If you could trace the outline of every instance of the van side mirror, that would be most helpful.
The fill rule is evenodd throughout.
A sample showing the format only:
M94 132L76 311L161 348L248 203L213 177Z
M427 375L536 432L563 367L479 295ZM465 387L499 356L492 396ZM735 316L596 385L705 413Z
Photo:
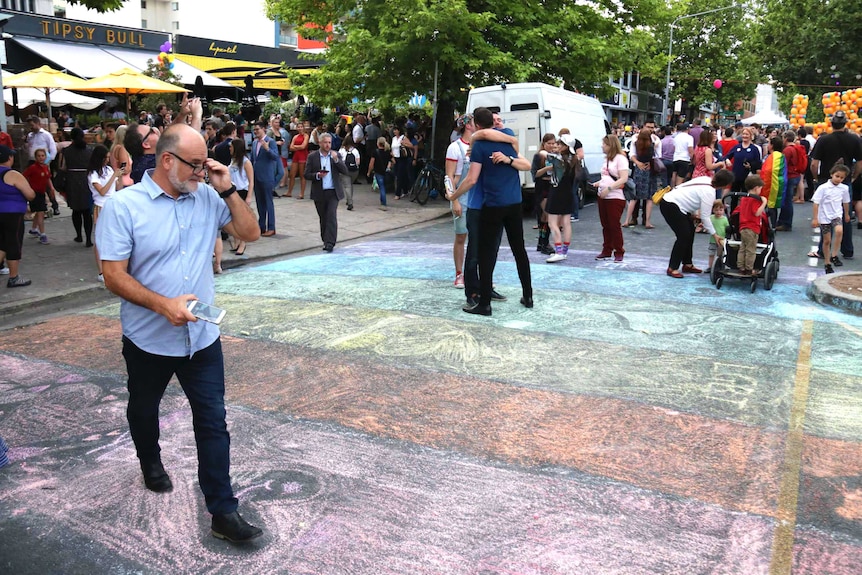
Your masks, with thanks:
M551 117L551 111L549 110L545 110L542 115L542 117L546 119L550 119Z

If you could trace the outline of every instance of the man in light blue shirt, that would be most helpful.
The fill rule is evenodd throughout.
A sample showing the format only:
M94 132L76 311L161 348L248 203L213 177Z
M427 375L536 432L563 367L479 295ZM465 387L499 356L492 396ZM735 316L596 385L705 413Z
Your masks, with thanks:
M233 493L229 475L230 455L224 403L224 367L218 325L195 319L187 305L195 299L211 305L215 296L211 256L219 227L244 241L255 241L261 235L253 213L232 187L227 167L207 157L206 145L199 132L186 124L172 124L157 141L155 169L144 174L142 181L111 196L101 211L96 235L107 288L122 298L123 355L127 362L129 399L127 417L147 488L156 492L172 491L173 486L160 459L158 408L171 377L176 374L192 408L199 463L199 482L212 518L212 535L238 543L260 536L262 531L244 521L237 511L238 502ZM207 170L212 186L202 183Z

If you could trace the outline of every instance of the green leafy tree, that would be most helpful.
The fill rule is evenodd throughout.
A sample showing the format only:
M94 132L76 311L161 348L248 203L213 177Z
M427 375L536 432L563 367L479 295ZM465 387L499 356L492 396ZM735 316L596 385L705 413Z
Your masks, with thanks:
M266 0L267 16L300 27L310 23L316 28L302 28L305 37L330 40L325 64L316 75L290 74L296 89L322 106L371 101L377 109L404 107L412 93L432 94L435 66L438 71L438 126L435 143L438 158L448 141L450 119L456 110L463 110L469 88L503 82L541 81L592 94L607 95L607 79L637 64L642 55L656 56L648 47L654 41L648 25L667 9L661 0L603 0L593 3L576 3L569 0L369 0ZM332 21L335 25L332 34L322 28Z
M97 11L103 13L117 10L121 8L124 0L67 0L67 4L80 5Z
M856 52L856 46L862 34L862 0L767 0L761 6L758 18L762 23L764 41L757 46L757 53L769 75L781 85L794 84L799 87L799 92L810 94L810 108L820 108L820 97L824 92L839 91L862 85L862 62Z
M696 108L702 105L717 102L724 109L734 111L737 102L754 96L757 83L766 79L758 57L751 47L759 41L758 23L747 14L747 8L741 5L733 8L699 16L679 18L674 29L671 64L671 102L682 97L688 106ZM692 0L675 5L672 18L658 35L667 50L671 23L676 17L696 14L719 8L712 0ZM715 88L714 80L722 80L721 88Z
M178 113L179 107L176 94L150 94L145 96L140 96L137 101L137 109L154 113L158 104L164 103L171 109L174 114ZM142 73L145 75L182 87L184 86L181 76L175 73L168 67L158 62L159 60L147 59L147 67Z

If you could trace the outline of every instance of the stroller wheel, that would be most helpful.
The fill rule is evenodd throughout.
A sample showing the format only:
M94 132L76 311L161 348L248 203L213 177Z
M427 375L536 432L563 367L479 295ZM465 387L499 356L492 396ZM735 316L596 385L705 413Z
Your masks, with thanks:
M755 293L757 286L757 281L756 279L751 282L750 291L751 293Z
M720 290L723 284L724 278L723 276L718 276L715 283L717 289Z

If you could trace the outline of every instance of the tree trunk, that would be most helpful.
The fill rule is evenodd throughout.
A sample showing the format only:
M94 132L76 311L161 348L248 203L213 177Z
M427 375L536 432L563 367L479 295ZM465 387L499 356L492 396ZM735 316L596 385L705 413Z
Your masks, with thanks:
M441 98L438 102L436 125L433 144L434 150L434 164L439 167L443 168L445 161L446 151L450 143L449 139L452 129L455 108L455 102Z

